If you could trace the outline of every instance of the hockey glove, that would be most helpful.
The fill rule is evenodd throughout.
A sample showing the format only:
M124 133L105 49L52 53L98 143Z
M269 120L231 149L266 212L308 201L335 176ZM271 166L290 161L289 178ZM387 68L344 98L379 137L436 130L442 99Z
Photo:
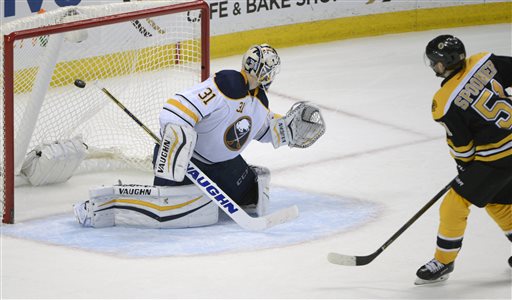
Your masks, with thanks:
M275 149L283 145L287 145L290 147L307 148L317 141L325 132L325 123L318 107L308 102L296 102L284 117L272 119L271 124L272 142Z

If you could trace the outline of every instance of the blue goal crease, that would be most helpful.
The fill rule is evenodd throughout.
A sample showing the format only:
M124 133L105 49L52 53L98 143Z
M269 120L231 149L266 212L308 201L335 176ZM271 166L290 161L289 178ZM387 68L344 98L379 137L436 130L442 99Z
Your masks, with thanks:
M219 218L219 223L211 226L181 229L151 229L124 227L96 228L82 228L76 221L72 213L54 216L2 227L2 235L15 237L83 250L130 257L157 257L201 255L260 250L298 244L326 237L346 231L371 221L378 212L378 204L360 200L293 190L288 188L272 188L271 195L270 212L296 204L300 211L299 217L287 223L279 225L262 232L250 232L243 229L222 212Z

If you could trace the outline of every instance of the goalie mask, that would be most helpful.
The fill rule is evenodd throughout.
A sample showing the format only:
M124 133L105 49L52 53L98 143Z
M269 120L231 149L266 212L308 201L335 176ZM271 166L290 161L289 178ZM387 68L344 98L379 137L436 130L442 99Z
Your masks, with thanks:
M280 59L276 50L267 44L262 44L253 46L243 55L242 67L248 74L256 79L263 89L267 90L274 79L277 73L279 73L280 67Z

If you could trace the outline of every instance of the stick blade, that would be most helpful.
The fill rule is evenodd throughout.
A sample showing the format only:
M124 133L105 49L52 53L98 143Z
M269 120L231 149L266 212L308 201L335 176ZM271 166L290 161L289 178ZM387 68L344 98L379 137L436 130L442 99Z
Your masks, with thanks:
M339 265L352 266L356 266L356 257L354 256L340 254L332 252L328 254L327 258L330 263Z
M232 219L243 228L250 231L262 231L270 228L290 221L298 217L299 214L298 207L295 205L277 211L270 214L259 217L252 217L242 211L237 212L237 217Z
M266 228L270 228L275 226L281 224L288 222L298 217L299 215L299 211L297 206L295 205L294 205L275 212L265 216L264 217L266 220Z

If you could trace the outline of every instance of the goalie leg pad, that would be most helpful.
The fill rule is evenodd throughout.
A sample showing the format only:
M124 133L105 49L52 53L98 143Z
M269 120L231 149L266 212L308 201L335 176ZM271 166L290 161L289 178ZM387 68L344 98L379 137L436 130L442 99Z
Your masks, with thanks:
M264 216L268 210L269 205L270 187L270 181L271 177L269 168L258 166L250 166L251 168L257 176L258 201L255 205L253 204L242 207L248 213L255 214L258 216Z
M167 187L162 187L139 185L117 185L90 189L90 197L89 214L91 227L126 226L149 228L182 228L212 225L218 222L218 206L209 199L194 185Z
M38 186L48 184L65 182L70 178L86 156L86 146L83 142L81 137L78 136L69 140L61 140L48 144L41 144L28 153L27 157L23 163L21 172L33 186Z

